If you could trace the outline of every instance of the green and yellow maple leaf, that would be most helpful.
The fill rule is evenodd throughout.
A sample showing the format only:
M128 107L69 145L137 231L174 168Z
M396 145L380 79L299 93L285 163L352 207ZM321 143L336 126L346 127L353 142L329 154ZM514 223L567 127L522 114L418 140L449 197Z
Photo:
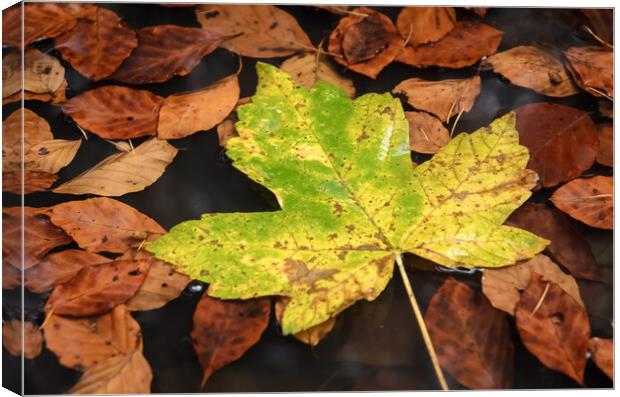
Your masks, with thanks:
M259 85L251 103L238 108L239 122L235 125L240 136L229 141L227 147L234 166L275 193L281 207L280 212L207 214L200 219L182 223L147 247L158 257L175 264L181 272L210 284L208 295L226 299L244 299L277 294L291 298L281 318L284 334L296 333L323 322L361 299L373 300L382 292L392 275L395 257L408 251L449 267L496 267L509 265L538 254L548 242L526 231L502 225L506 218L530 196L537 174L525 168L529 158L528 149L519 145L514 114L510 113L472 134L460 134L428 161L414 169L410 157L408 126L400 102L389 94L366 94L352 101L342 89L321 82L311 89L297 86L285 72L264 63L257 63Z

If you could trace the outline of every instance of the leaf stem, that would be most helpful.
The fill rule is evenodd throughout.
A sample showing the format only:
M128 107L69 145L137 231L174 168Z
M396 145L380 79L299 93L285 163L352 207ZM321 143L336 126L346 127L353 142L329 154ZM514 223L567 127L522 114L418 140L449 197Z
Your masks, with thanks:
M401 254L397 252L396 257L396 262L411 305L429 354L437 377L443 391L449 390L442 370L439 364L437 356L429 334L425 324L424 319L412 289L411 284L404 267Z

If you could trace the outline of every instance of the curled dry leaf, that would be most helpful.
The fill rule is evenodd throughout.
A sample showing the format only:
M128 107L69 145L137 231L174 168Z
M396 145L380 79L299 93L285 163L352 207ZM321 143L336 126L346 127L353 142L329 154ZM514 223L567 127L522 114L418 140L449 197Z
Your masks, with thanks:
M158 139L176 139L183 138L199 131L208 131L224 120L234 108L239 96L239 84L237 75L232 75L218 81L203 89L188 93L177 94L166 97L160 110L157 131Z
M55 3L30 3L24 5L24 11L23 26L22 21L21 6L13 7L3 14L2 40L4 45L10 45L18 48L22 48L22 25L23 27L23 45L27 46L33 42L42 39L55 37L73 28L77 22L77 16L63 4Z
M613 167L613 127L611 123L605 123L597 125L597 130L599 141L599 152L595 160L600 164L611 167Z
M70 140L55 139L44 141L32 146L28 152L24 155L25 167L28 169L53 174L57 173L61 169L69 164L75 156L81 144L81 139L75 140Z
M88 369L115 356L129 355L137 350L142 350L142 344L139 324L133 319L124 305L119 305L108 313L97 317L83 318L66 317L55 314L50 315L44 327L44 332L47 348L57 356L60 364L66 367L82 370Z
M540 274L534 272L531 277L531 281L521 296L521 299L516 308L516 326L522 341L528 350L534 355L546 366L552 369L563 373L583 385L583 380L590 330L589 320L585 308L555 283L544 279Z
M380 71L394 60L402 48L403 40L391 20L385 15L366 7L354 8L355 14L351 14L341 19L329 38L328 51L335 55L335 61L358 73L362 74L374 79Z
M46 304L46 312L53 310L54 314L77 316L89 316L108 312L116 306L126 302L134 295L145 279L151 262L147 260L117 260L100 264L85 267L80 270L77 275L68 282L54 288Z
M564 52L564 54L568 62L569 69L572 73L576 83L582 88L593 95L601 97L614 98L613 59L613 51L600 47L592 46L594 47L573 47Z
M193 314L193 328L191 336L198 358L204 372L202 384L217 370L241 357L250 348L257 343L268 324L270 313L270 298L263 298L241 301L222 300L210 297L204 293Z
M225 38L219 45L238 55L259 58L283 57L293 55L295 52L313 50L314 46L295 18L283 10L272 5L245 5L241 7L233 4L205 4L197 7L196 11L197 19L204 29L218 33Z
M25 271L24 277L25 281L25 287L32 292L37 293L43 293L52 290L53 288L70 280L84 267L102 263L109 262L111 259L92 253L75 249L69 249L45 256L36 266Z
M540 274L547 280L554 282L568 294L572 296L581 306L584 306L576 280L571 276L563 272L553 261L543 254L540 254L529 260L512 266L495 269L485 269L482 278L482 291L494 307L514 316L516 306L520 299L520 293L529 285L532 272Z
M132 247L137 247L145 241L149 241L165 233L164 229L155 221L137 210L119 201L103 197L98 197L80 201L74 201L58 204L49 208L46 212L53 224L65 230L78 244L82 248L91 252L102 252L123 253Z
M405 116L409 123L409 139L412 150L420 153L433 154L450 141L450 133L443 125L440 120L435 117L424 112L405 112Z
M494 71L500 74L511 81L515 85L531 89L543 95L554 97L565 97L579 93L578 87L573 82L571 78L568 74L562 62L544 50L531 46L518 46L491 56L484 63L492 66Z
M170 164L179 151L165 141L153 138L144 142L132 151L113 154L73 179L52 190L56 193L62 193L79 195L84 194L94 194L102 196L119 196L133 192L140 191L154 183L164 172L166 167Z
M238 100L233 111L229 115L228 117L217 126L217 131L219 143L220 146L225 148L228 142L231 138L238 137L239 135L235 127L235 124L238 120L237 113L237 109L240 105L248 103L251 101L251 97L246 97Z
M343 89L350 97L355 97L355 88L351 79L346 78L337 73L330 63L326 59L324 55L320 53L315 54L307 53L294 56L284 61L280 67L284 71L288 73L297 83L308 88L312 88L317 83L321 81L325 81Z
M400 33L403 38L408 39L408 44L414 47L419 45L437 41L442 38L454 28L456 23L456 13L454 7L404 7L398 16L396 24Z
M24 356L27 359L34 359L42 352L43 338L40 328L31 322L27 321L23 323L17 319L13 319L3 323L2 331L3 341L3 347L12 355L18 357ZM23 336L23 351L22 348L22 334Z
M466 21L457 23L454 29L439 41L416 47L407 46L400 52L396 60L417 67L423 67L436 66L457 69L474 64L483 57L494 54L502 38L503 32L485 24Z
M30 48L24 51L23 86L23 91L36 94L51 94L59 90L65 81L65 69L56 58L33 48ZM3 69L2 77L3 83L2 94L3 99L20 92L22 89L22 58L20 52L12 52L5 56L2 61Z
M112 74L126 58L130 56L131 52L138 44L135 32L125 24L115 12L101 7L93 6L88 9L73 29L55 38L54 43L55 47L70 64L79 72L90 80L98 81Z
M505 314L493 308L481 294L465 284L450 278L435 292L430 302L424 318L441 366L454 377L458 382L471 389L498 389L512 387L514 361L514 347L510 335L510 328Z
M23 175L23 194L27 194L35 192L46 191L58 178L58 176L50 173L33 171L25 171ZM2 175L2 187L3 191L18 194L22 194L22 174L19 170L12 172L4 172Z
M140 350L135 350L133 353L125 355L118 355L92 366L86 370L78 381L68 392L71 394L113 394L122 395L126 394L151 393L151 384L153 376L151 368Z
M3 260L17 269L27 269L36 265L53 248L70 243L71 239L63 230L53 225L48 217L41 213L45 208L20 207L8 207L2 209L2 244ZM22 228L24 239L24 244L22 248ZM23 247L24 263L21 262ZM23 228L22 227L22 208L23 208Z
M406 95L408 103L412 106L418 109L424 110L435 115L443 121L447 122L452 116L472 109L476 99L480 93L481 80L478 75L468 79L452 79L436 81L430 81L417 78L413 78L405 80L398 84L393 90L394 93L401 93Z
M592 359L598 368L600 368L610 379L614 380L614 367L613 362L614 362L613 339L607 339L594 337L589 340L589 350L592 355Z
M585 179L576 179L562 186L554 192L550 199L555 206L572 217L592 227L607 229L613 229L613 177L601 176Z
M590 280L596 280L597 266L596 260L588 243L572 226L569 219L560 211L542 204L527 203L515 211L508 219L506 224L522 228L551 241L547 249L550 255L558 262L568 269L574 277Z
M590 117L586 112L573 108L550 103L535 103L521 106L515 110L517 117L517 127L520 143L528 148L530 152L530 158L527 167L537 172L543 187L550 187L573 179L579 176L593 165L599 150L599 143L596 126Z
M102 138L113 139L127 139L156 134L159 112L164 99L146 90L138 90L121 86L103 86L86 92L70 99L62 107L62 111L73 118L81 127L94 133Z
M336 324L336 317L331 317L326 321L303 331L297 333L292 335L298 340L311 346L317 346L322 339L329 334ZM281 322L283 312L286 306L290 301L290 299L283 297L278 297L275 304L275 314L278 322Z
M138 34L138 46L131 54L109 78L131 84L160 83L168 80L176 75L181 76L187 75L196 67L203 57L215 50L222 40L221 36L215 32L204 29L185 27L173 25L160 25L139 29Z

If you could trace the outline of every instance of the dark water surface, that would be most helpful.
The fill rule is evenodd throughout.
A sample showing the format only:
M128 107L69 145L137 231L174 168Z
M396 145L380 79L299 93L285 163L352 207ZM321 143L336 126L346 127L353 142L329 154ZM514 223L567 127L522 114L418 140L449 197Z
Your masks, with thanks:
M290 337L281 336L273 317L261 340L239 360L216 372L206 383L205 392L243 392L438 389L431 363L397 273L382 295L375 302L360 302L340 315L335 328L314 350ZM234 169L224 154L214 130L171 142L180 152L161 178L145 190L117 198L155 219L165 228L206 213L275 210L277 206L272 194ZM144 335L144 353L153 370L152 392L198 392L201 370L191 344L192 313L205 285L194 283L176 300L157 310L134 313ZM585 92L568 98L547 98L530 90L517 87L488 70L478 71L478 65L457 70L438 68L418 69L395 62L383 70L375 81L338 67L344 75L353 79L358 93L389 91L405 78L418 77L434 80L471 77L479 72L482 79L482 89L473 109L461 116L457 131L470 132L488 124L503 113L527 103L545 101L571 106L590 112L595 122L600 121L596 100ZM578 11L565 9L498 9L490 9L483 21L505 32L499 51L525 44L535 44L559 53L571 46L596 45L595 41L579 28L585 21ZM207 56L188 76L173 78L166 83L137 86L162 96L201 88L235 72L238 66L237 56L222 48ZM66 392L79 378L80 373L60 366L55 356L45 349L38 358L25 361L25 394L49 394ZM574 388L579 386L566 376L546 368L522 346L512 322L513 338L516 346L514 388ZM133 28L163 24L199 26L191 9L171 8L149 5L107 3L100 6L113 9ZM591 315L592 336L612 337L612 287L601 283L579 281L582 294ZM434 292L449 274L432 270L434 265L411 255L406 260L415 293L424 311ZM311 7L285 6L316 44L328 37L340 17ZM59 183L69 180L116 151L111 145L91 134L72 163L61 171ZM25 105L49 121L56 138L79 138L81 134L73 122L61 114L60 107L29 100ZM593 229L573 221L590 242L601 267L612 268L612 232ZM3 349L4 386L16 391L20 389L20 361ZM62 61L66 69L70 97L99 86L118 83L110 81L91 83ZM52 193L34 193L25 197L26 205L37 207L86 198ZM241 97L252 95L256 86L255 59L243 58L244 68L240 75ZM43 322L42 310L46 296L26 292L25 316L32 321ZM3 316L5 320L19 316L20 290L3 291ZM585 378L585 387L611 387L612 383L589 361ZM480 273L454 275L458 279L479 288ZM20 205L20 196L3 193L4 207ZM49 39L35 45L61 59ZM545 202L552 191L548 189L534 194L532 201ZM395 21L401 8L379 7ZM3 106L3 119L19 107L18 102ZM458 9L457 19L476 19L475 14ZM611 169L596 167L588 173L611 175ZM463 388L446 374L451 389ZM413 155L416 162L424 161L429 156ZM266 62L279 64L283 59L271 59Z

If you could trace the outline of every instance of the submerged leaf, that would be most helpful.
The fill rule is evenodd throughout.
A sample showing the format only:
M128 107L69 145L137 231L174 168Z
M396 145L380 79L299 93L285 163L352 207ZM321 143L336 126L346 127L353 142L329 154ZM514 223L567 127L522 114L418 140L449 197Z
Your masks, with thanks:
M228 141L227 153L234 161L234 166L275 193L282 211L256 213L206 214L201 220L189 221L176 226L170 233L147 245L147 249L192 277L210 283L208 295L228 299L242 299L272 295L288 296L292 299L283 312L282 325L284 334L297 333L327 320L361 299L374 300L392 277L394 257L402 252L412 252L447 266L504 266L530 257L544 248L547 242L525 231L501 225L509 214L529 197L534 175L524 168L528 158L527 148L519 146L512 113L473 134L460 134L429 161L412 170L407 121L399 101L388 94L367 94L352 101L345 92L327 83L319 83L311 90L297 86L288 75L275 67L258 63L259 86L251 104L239 107L237 127L240 137Z
M408 39L408 43L414 47L418 45L437 41L442 38L454 28L456 23L456 13L454 7L404 7L398 16L396 23L402 37Z
M579 220L592 227L607 229L613 229L613 177L597 176L593 178L583 179L576 179L562 186L554 192L550 199L555 206L572 217Z

